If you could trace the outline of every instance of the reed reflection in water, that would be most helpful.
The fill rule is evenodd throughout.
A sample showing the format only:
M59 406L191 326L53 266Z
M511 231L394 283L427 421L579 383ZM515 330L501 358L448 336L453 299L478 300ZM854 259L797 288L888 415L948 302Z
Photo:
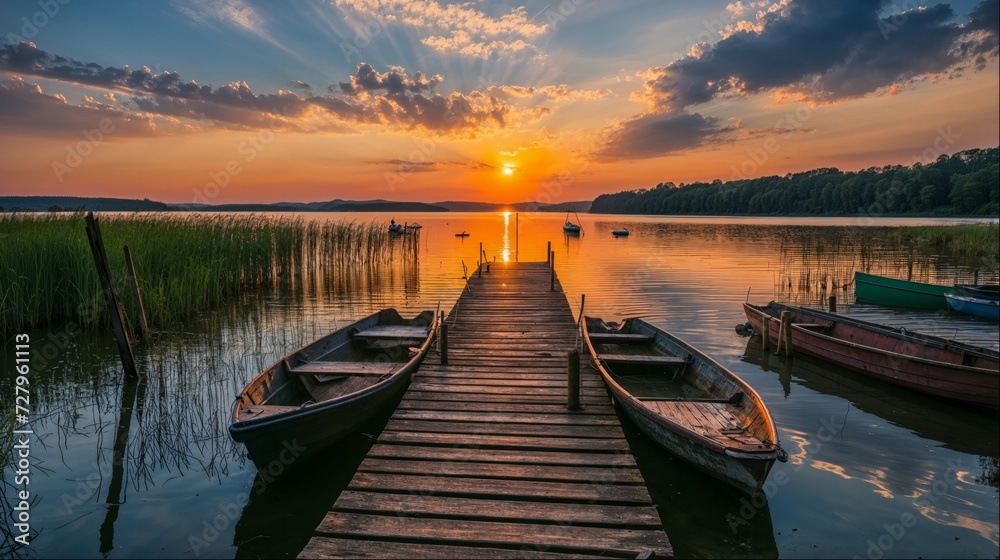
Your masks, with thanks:
M166 329L157 344L136 351L147 382L131 390L122 380L112 339L98 334L70 333L69 342L33 371L34 487L41 499L33 508L33 528L42 530L29 552L43 556L293 557L297 555L370 446L370 439L359 433L288 479L272 481L258 473L226 433L233 399L254 375L294 349L374 310L395 305L406 317L439 304L449 310L464 286L462 262L473 271L481 241L488 259L545 260L546 241L553 241L557 272L575 314L586 292L586 313L610 320L639 315L693 343L751 384L771 408L782 442L795 461L775 467L766 501L750 503L659 449L624 419L625 431L678 555L704 557L865 556L868 543L905 512L918 517L918 527L893 545L891 556L997 555L996 419L836 370L828 383L806 359L763 357L732 329L743 321L741 302L771 300L820 305L835 292L845 313L908 328L916 321L924 330L998 347L997 325L944 314L919 314L854 304L850 277L856 267L899 272L900 255L869 245L862 260L862 241L874 237L850 221L790 225L777 220L685 219L583 215L581 235L563 236L563 215L446 213L408 216L424 225L419 235L384 238L394 256L383 266L367 271L344 267L307 271L288 285ZM970 278L978 266L980 281L996 281L998 271L934 254L913 254L914 277L945 282ZM62 325L30 334L43 342L66 331ZM385 421L384 415L360 432L375 436ZM610 230L628 226L631 236L614 239ZM7 403L13 393L9 376L0 391ZM945 480L954 480L936 502L930 501ZM363 222L391 216L358 215ZM949 463L963 467L951 477Z

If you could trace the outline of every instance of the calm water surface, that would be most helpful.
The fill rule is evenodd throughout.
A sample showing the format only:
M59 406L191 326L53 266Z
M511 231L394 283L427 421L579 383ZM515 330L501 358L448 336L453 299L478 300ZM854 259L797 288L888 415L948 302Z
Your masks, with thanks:
M394 306L407 315L439 305L449 310L464 286L463 272L475 270L480 241L489 260L545 260L546 243L551 241L558 273L575 313L586 293L586 314L614 320L637 315L670 330L705 351L751 384L768 404L791 460L775 466L765 487L767 499L747 500L668 455L625 421L624 427L677 554L690 557L996 557L998 553L998 418L901 390L799 356L789 360L762 354L756 341L738 336L733 327L744 322L740 303L776 300L818 306L836 294L841 312L997 348L999 325L942 313L901 311L853 304L852 274L857 269L928 282L970 282L977 267L980 282L997 281L997 262L959 263L944 255L910 253L899 247L871 247L871 232L888 225L942 223L926 220L758 219L580 216L584 233L566 237L561 231L564 214L348 215L359 220L420 221L420 237L388 239L387 243L416 243L420 248L372 274L344 272L334 280L313 274L289 292L253 298L179 325L165 325L159 342L138 351L139 367L149 380L133 395L123 390L113 342L107 335L82 333L70 323L30 334L36 355L32 375L32 530L39 532L22 555L40 557L296 557L386 421L386 413L290 479L271 482L261 477L226 431L233 398L254 375L293 349L381 307ZM4 370L3 402L13 402L9 367ZM0 358L10 364L12 341L5 342ZM633 234L615 239L610 232L625 225ZM343 219L343 214L318 214L306 219Z

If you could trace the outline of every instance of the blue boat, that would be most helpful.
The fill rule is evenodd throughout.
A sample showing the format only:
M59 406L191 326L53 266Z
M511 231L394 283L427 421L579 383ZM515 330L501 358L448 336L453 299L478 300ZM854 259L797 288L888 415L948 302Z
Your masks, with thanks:
M993 299L986 299L949 293L944 296L950 309L954 311L994 321L1000 321L1000 301Z

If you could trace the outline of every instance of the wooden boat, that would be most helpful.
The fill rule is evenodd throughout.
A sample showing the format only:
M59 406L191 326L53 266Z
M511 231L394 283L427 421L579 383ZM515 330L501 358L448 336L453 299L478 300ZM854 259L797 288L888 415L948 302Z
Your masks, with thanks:
M954 287L901 280L859 272L855 272L855 289L857 301L881 305L913 308L934 309L945 309L947 306L943 294L956 291Z
M612 232L613 236L617 237L624 236L628 236L630 232L629 231L628 229L623 227L624 228L613 230Z
M573 222L569 220L569 212L567 212L565 222L563 227L564 233L580 233L581 229L582 229L580 225Z
M1000 321L1000 302L996 298L988 299L948 293L944 296L950 309L957 312L995 321Z
M955 284L956 293L959 295L968 296L984 299L989 299L996 300L1000 299L1000 284L982 285L960 284Z
M400 224L395 223L391 223L388 228L389 233L402 233L404 227Z
M608 324L597 318L586 317L584 328L584 337L592 358L614 399L643 432L663 447L707 474L751 495L759 491L776 459L785 460L788 456L779 446L775 426L767 408L757 393L735 374L680 339L640 319L628 319L619 324ZM643 394L631 386L636 377L658 381L657 395Z
M392 308L375 313L297 350L261 373L243 390L234 404L229 432L234 440L244 443L259 471L276 476L346 436L402 392L426 354L437 332L438 324L434 311L424 311L412 320L405 320Z
M791 312L792 349L882 380L935 396L996 409L1000 407L1000 354L996 351L877 324L826 312L772 303L766 306L743 305L748 320L755 331L777 343L782 310Z

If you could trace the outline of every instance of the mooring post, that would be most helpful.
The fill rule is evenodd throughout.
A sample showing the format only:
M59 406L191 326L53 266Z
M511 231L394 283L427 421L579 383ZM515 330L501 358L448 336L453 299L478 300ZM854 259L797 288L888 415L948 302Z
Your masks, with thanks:
M547 248L546 253L547 257L547 261L550 267L552 266L551 255L552 254L551 247L551 241L547 241Z
M479 254L478 258L479 262L479 270L478 274L481 279L482 273L482 269L485 263L484 264L482 256L483 254L482 242L480 242L479 245Z
M765 353L769 352L770 348L769 337L769 333L771 318L768 314L763 317L762 330L762 351Z
M148 338L149 332L147 321L138 280L129 246L125 245L123 248L127 267L130 277L132 285L135 303L138 311L138 319L140 331L144 338Z
M446 323L442 322L440 334L440 361L442 365L448 365L448 328Z
M115 290L99 226L98 219L94 217L93 213L89 212L85 219L88 238L107 303L121 359L126 375L130 378L135 379L139 377L135 365L130 342L118 296Z
M579 351L575 348L568 351L568 394L567 409L573 411L580 410L580 358Z
M581 294L581 305L580 314L579 318L577 322L578 325L582 323L582 321L584 314L585 298L585 294Z
M830 297L829 295L829 311L832 312L836 312L837 310L837 299L835 295L831 295Z
M554 263L554 251L550 253L551 270L550 283L550 291L554 291L555 272Z
M792 318L790 311L782 311L780 318L779 346L778 351L780 351L783 345L785 357L790 356L792 352L791 344L792 338L791 328Z
M973 285L978 285L978 281L979 271L977 267L974 271Z

